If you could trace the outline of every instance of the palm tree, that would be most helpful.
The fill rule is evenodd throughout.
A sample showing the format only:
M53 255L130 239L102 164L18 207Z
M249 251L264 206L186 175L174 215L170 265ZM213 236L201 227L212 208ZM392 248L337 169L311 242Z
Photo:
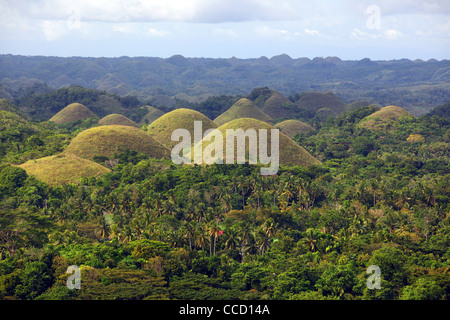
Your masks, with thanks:
M224 245L225 243L225 248L231 250L235 250L239 241L238 231L235 226L231 226L225 230L226 239Z
M198 228L194 242L194 244L198 247L200 247L203 252L205 246L207 245L208 241L207 233L205 231L205 227L202 225Z
M270 246L270 238L265 231L261 228L260 228L255 231L255 237L258 248L262 256L269 248Z
M313 230L312 228L308 228L305 233L305 236L299 241L303 244L312 252L316 252L317 250L316 244L317 240Z
M189 222L184 222L182 227L183 237L185 239L187 239L189 245L190 251L192 251L193 243L193 241L197 232L195 222L191 221Z
M215 222L211 222L208 226L208 234L210 238L210 256L213 255L215 255L216 244L218 236L222 233L222 231L219 226ZM213 244L213 250L212 252L211 244Z
M104 216L100 216L97 220L97 226L96 235L100 237L102 241L110 235L110 228L108 223Z

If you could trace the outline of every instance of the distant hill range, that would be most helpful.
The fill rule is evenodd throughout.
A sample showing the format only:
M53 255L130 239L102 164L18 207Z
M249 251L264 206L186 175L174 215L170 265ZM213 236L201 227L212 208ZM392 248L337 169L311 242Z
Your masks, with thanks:
M267 87L274 91L260 106L257 101L252 101L272 118L280 114L285 118L291 115L294 101L300 108L308 103L309 97L300 96L293 99L289 97L307 92L331 92L342 101L341 106L363 100L380 106L395 105L404 108L413 115L421 115L426 113L436 106L445 104L450 98L450 60L409 60L373 61L367 58L355 61L342 60L336 57L299 58L295 59L283 54L271 58L239 59L234 57L224 59L202 58L188 58L178 55L167 58L141 57L96 58L0 55L0 98L12 99L22 96L27 89L36 84L45 83L51 88L61 88L76 85L126 97L132 96L155 107L173 107L179 99L194 103L205 101L208 97L224 95L244 95L259 87ZM105 94L103 103L111 109L108 113L117 112L126 104L122 100L118 102ZM325 97L327 102L339 103L334 96ZM327 115L331 112L326 109L321 112ZM274 104L278 109L273 115ZM93 110L99 117L104 115Z

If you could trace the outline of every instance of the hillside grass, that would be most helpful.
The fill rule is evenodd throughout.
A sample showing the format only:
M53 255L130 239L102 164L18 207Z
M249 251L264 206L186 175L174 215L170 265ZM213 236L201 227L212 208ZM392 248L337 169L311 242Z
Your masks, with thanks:
M320 161L315 158L307 151L292 140L286 135L279 131L279 163L285 165L299 165L304 167L315 164L320 164ZM267 129L267 154L271 154L271 129L276 129L268 123L252 118L241 118L229 122L217 128L222 133L223 141L223 154L224 164L228 150L227 151L226 140L226 133L227 129L231 129L235 130L240 129L246 131L249 129L253 129L256 131L259 142L259 129ZM245 158L248 162L250 150L253 154L257 154L259 160L259 147L257 142L256 145L249 145L249 139L246 137L245 146ZM210 144L214 142L214 138L210 139L213 133L211 133L202 140L202 144L203 150ZM235 140L233 148L234 156L236 161L237 140L236 142ZM191 154L193 156L193 149Z
M297 133L305 133L316 130L313 127L306 123L298 120L290 119L276 124L275 127L276 128L280 129L280 131L292 139Z
M360 121L359 126L363 127L370 130L379 131L388 131L394 129L396 125L401 119L405 118L409 118L413 117L410 113L403 108L391 105L380 109L372 114L367 116Z
M148 110L147 114L141 119L140 124L146 124L144 123L150 124L160 117L164 115L166 113L154 107L150 106L146 105L148 106L141 107Z
M170 154L169 150L156 141L146 133L134 127L118 125L110 125L91 128L81 132L73 139L64 152L74 154L80 157L91 160L97 156L103 156L109 158L113 157L114 154L123 152L127 150L131 150L148 155L153 158L160 159L165 159L169 158Z
M203 130L202 135L207 129L217 128L217 124L201 113L192 109L180 108L167 113L156 120L148 126L148 132L150 136L163 145L170 148L179 143L177 142L172 142L171 139L172 132L177 129L187 129L190 133L193 140L194 136L194 121L201 121Z
M110 125L120 125L137 127L138 126L135 122L128 118L120 114L110 114L99 120L98 124L101 126Z
M84 105L79 103L72 103L67 106L52 117L49 121L54 123L61 124L68 123L89 118L97 118L97 115L94 113Z
M216 118L215 117L214 122L219 126L236 119L245 118L251 118L259 120L270 123L272 122L272 118L266 114L248 99L246 98L242 98L235 103L226 111Z
M79 183L83 177L97 177L110 172L110 169L92 161L78 157L72 154L64 153L29 161L18 166L23 169L31 176L50 185L73 184Z
M307 92L300 95L299 99L295 103L296 107L300 109L305 110L312 112L316 112L320 109L324 108L328 108L332 110L337 113L345 112L345 103L337 97L334 93L330 92L320 93L322 92Z
M295 112L295 106L290 100L280 93L272 89L273 94L266 100L261 108L263 112L273 119L286 118L290 118L294 116Z

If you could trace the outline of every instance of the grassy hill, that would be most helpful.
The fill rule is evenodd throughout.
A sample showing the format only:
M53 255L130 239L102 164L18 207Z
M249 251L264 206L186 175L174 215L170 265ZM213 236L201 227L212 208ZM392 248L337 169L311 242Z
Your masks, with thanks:
M315 129L307 123L297 120L290 119L276 124L275 127L276 128L280 129L280 131L287 135L289 138L293 138L297 133L306 133L310 131L314 131Z
M50 185L54 185L78 183L82 177L98 177L111 171L109 169L92 161L78 157L72 154L64 153L57 155L51 156L29 161L18 166L27 171L27 174L33 176L37 179Z
M132 126L137 127L137 125L135 122L124 116L119 114L110 114L99 120L98 124L102 126L107 125L117 125Z
M323 108L328 108L332 110L337 113L345 112L345 103L337 97L334 93L330 92L320 93L322 92L307 92L302 94L301 94L298 100L296 100L295 105L298 109L304 110L312 112L316 112Z
M209 129L217 127L216 123L198 111L184 108L180 108L167 113L157 119L148 126L148 132L156 141L169 148L170 148L179 142L172 142L171 139L172 132L177 129L187 129L191 134L192 140L194 136L194 121L202 121L203 132Z
M64 152L74 154L83 158L91 160L97 156L103 156L109 158L113 157L115 153L120 153L129 150L133 150L139 153L144 153L151 157L159 159L164 158L169 158L170 155L169 150L156 141L146 133L134 127L118 125L110 125L91 128L81 132L73 139Z
M241 98L235 103L226 111L215 119L214 118L214 122L219 126L236 119L243 118L251 118L260 120L266 122L271 122L272 118L267 115L248 99L246 98Z
M284 118L290 118L294 116L295 112L295 105L287 98L278 91L272 90L273 92L271 96L266 100L261 108L265 113L273 119Z
M142 124L146 123L150 124L163 115L164 115L164 112L163 111L151 106L147 106L141 107L148 110L147 114L141 119L140 124Z
M307 151L281 132L279 132L279 163L287 165L295 165L308 166L314 164L319 164L320 162L316 159ZM275 128L268 123L252 118L241 118L229 122L216 128L222 132L224 142L223 147L224 158L226 158L227 151L226 148L226 129L241 129L245 131L249 129L255 129L259 139L258 129L268 129L267 140L267 148L269 155L271 148L271 130ZM251 150L259 155L259 151L258 144L250 146L247 140L246 145L246 159L248 160L249 149ZM203 148L206 148L212 141L207 141L210 137L206 136L203 142ZM236 154L237 146L235 141L234 151L236 160Z
M82 104L78 103L72 103L67 106L52 117L49 121L54 123L61 124L68 123L89 118L96 118L97 116L90 110Z
M402 108L395 106L387 106L362 119L359 124L362 127L372 130L380 130L387 131L393 129L398 121L403 118L408 118L413 116L409 112Z

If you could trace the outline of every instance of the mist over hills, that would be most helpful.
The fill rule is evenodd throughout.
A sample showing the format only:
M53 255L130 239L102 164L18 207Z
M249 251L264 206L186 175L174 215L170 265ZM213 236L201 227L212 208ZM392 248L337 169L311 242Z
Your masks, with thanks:
M278 91L286 97L311 91L322 92L330 91L346 103L351 103L362 100L382 106L389 105L397 105L416 115L423 115L438 105L446 103L450 96L450 60L409 60L373 61L368 58L356 61L342 60L337 57L295 58L282 54L271 58L263 57L251 59L225 58L187 58L180 55L175 55L169 58L145 57L133 57L101 58L0 55L0 98L16 98L35 83L45 83L51 88L61 88L75 85L107 92L124 97L130 96L157 106L173 107L178 99L194 103L205 101L208 97L224 95L244 95L257 87L267 87Z

